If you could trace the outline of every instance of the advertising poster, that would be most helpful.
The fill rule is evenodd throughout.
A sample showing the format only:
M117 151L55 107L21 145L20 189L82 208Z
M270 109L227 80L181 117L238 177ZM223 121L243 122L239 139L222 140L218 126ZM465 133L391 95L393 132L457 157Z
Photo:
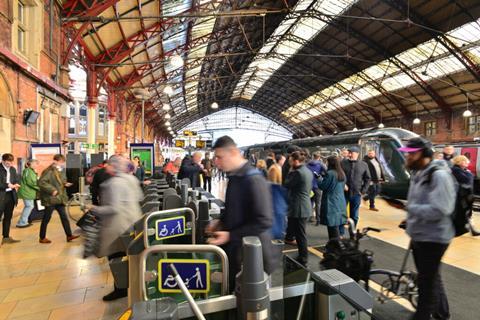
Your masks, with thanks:
M39 175L41 172L51 164L53 160L53 155L61 153L61 144L31 144L31 158L39 161L39 165L37 171Z
M470 161L468 168L472 173L475 176L477 176L477 171L476 169L477 165L478 153L478 149L476 148L462 148L461 150L461 154L467 157Z
M139 144L135 144L131 143L130 146L130 158L132 159L137 156L139 157L142 164L145 170L145 175L152 175L154 167L154 144L149 144L145 143Z

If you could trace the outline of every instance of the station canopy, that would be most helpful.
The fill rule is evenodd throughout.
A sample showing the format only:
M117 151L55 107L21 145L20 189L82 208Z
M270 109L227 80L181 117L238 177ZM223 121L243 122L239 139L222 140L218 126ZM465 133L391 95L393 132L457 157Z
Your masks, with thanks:
M480 0L410 0L406 1L390 0L210 0L65 0L63 4L62 20L67 38L64 63L73 62L98 72L98 86L124 95L132 109L139 105L134 95L136 89L147 89L147 118L160 135L177 131L217 111L239 108L255 112L273 121L298 137L310 136L372 126L388 120L399 119L399 124L409 123L418 115L434 115L440 113L450 116L456 110L477 104L480 99ZM167 130L166 119L171 123L172 130Z

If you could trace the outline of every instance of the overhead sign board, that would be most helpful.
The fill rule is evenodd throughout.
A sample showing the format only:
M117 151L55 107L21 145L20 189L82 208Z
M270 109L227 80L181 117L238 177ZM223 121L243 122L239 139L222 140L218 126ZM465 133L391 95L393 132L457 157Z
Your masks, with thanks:
M186 234L186 229L185 231L186 223L185 216L174 217L170 218L160 219L156 221L155 232L156 240L163 240L176 237L182 236Z
M206 143L206 148L212 148L213 145L213 141L211 140L207 140L205 141Z
M185 140L175 140L175 147L177 147L184 148L185 146Z
M177 270L185 285L191 293L208 293L210 290L210 264L208 260L204 259L162 259L158 261L159 283L159 291L163 293L182 293L169 267L170 264L173 264Z
M206 144L205 142L207 141L197 140L196 143L196 148L200 149L204 149L206 148Z
M184 130L183 133L184 136L196 136L197 134L197 132L195 131L188 130Z

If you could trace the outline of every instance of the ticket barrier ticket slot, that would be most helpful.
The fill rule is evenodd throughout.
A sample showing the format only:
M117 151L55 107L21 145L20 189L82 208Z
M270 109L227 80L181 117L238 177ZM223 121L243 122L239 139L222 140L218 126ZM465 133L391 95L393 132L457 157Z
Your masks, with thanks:
M139 270L138 279L139 285L136 292L132 291L131 304L140 301L145 301L159 299L168 297L173 299L179 303L185 302L186 299L173 276L169 267L169 263L174 265L187 288L195 300L202 300L228 295L228 259L224 251L217 246L209 245L157 245L148 248L141 253L139 260Z

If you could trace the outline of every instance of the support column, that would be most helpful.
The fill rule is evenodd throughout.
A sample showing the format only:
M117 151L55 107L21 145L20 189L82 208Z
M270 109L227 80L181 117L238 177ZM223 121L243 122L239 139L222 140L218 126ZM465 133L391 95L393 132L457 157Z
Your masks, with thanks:
M87 150L88 154L96 153L96 148L91 148L92 145L96 145L97 118L98 100L97 78L97 74L94 68L88 67L87 70L87 94L88 116L88 120L87 143L89 144L89 148Z
M115 154L115 144L116 138L115 134L116 114L116 107L117 101L116 97L115 92L114 92L110 90L108 93L107 110L108 108L108 135L107 133L108 141L108 147L107 151L109 157Z

